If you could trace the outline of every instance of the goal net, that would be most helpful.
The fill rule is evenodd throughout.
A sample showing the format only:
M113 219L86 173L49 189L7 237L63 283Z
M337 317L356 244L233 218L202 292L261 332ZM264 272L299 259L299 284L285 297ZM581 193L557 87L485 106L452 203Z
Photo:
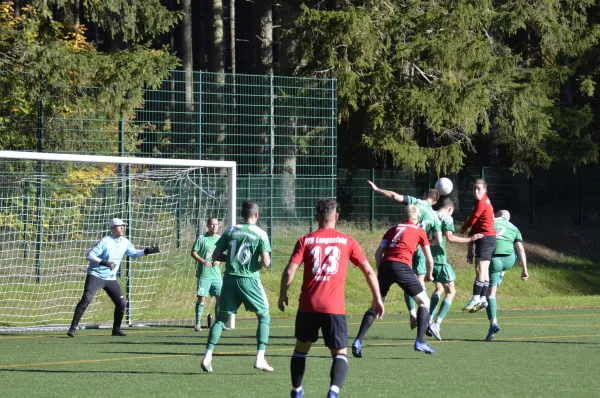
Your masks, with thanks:
M109 233L108 220L121 217L127 224L125 235L138 250L158 244L162 253L134 259L124 258L117 276L128 301L124 324L171 325L194 326L196 291L196 264L190 255L195 239L205 231L206 219L217 216L221 230L235 223L236 166L234 162L191 160L133 158L0 151L0 327L9 330L49 327L62 328L70 324L75 307L82 294L88 264L85 255L98 241ZM80 326L99 327L112 324L113 303L104 292L99 291L85 313ZM204 315L214 311L209 307Z

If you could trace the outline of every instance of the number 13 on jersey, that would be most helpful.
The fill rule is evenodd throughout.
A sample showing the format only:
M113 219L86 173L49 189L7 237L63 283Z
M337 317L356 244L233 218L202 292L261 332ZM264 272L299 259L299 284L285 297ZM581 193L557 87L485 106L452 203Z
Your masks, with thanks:
M311 255L313 259L313 263L312 272L315 276L315 280L321 281L325 281L329 280L329 275L337 273L339 266L339 261L341 254L340 249L336 246L328 246L323 250L321 246L316 246L311 251ZM323 254L325 258L323 261Z

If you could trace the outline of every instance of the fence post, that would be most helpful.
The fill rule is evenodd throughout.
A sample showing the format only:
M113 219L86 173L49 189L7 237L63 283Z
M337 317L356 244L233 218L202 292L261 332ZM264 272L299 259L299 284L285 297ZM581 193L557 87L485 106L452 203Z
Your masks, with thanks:
M126 300L127 304L126 313L126 322L130 327L132 323L132 304L133 300L132 293L132 281L133 277L131 267L131 261L128 255L126 258ZM131 231L132 224L133 212L131 204L131 180L130 165L127 165L125 169L126 175L125 191L126 209L126 222L128 223L129 231ZM131 239L131 232L126 235ZM119 274L122 268L119 267Z
M485 179L485 167L483 166L481 166L480 173L480 177L481 179Z
M248 173L247 178L247 185L246 189L247 191L246 195L246 199L250 199L251 197L251 173Z
M121 211L120 217L125 220L126 224L130 224L131 220L128 220L126 211L127 201L126 197L127 193L122 191L127 191L127 184L123 181L124 175L124 170L128 170L126 165L120 164L119 166L120 182L120 186L118 190L118 200L120 205ZM125 156L124 153L124 143L125 139L124 134L124 121L122 117L118 122L118 155L121 157ZM124 267L119 267L116 274L117 278L122 278L122 268ZM129 235L129 229L132 225L128 225L125 236L128 237ZM129 265L129 257L126 258L125 264L128 269Z
M203 79L202 81L203 76L202 71L199 71L199 92L198 115L198 124L197 131L198 129L197 148L197 158L202 160L202 89Z
M333 178L333 175L337 175L336 164L337 166L336 151L336 139L337 117L337 105L336 98L337 100L336 89L336 82L334 78L331 78L331 97L332 113L331 118L332 122L331 137L332 146L331 144L332 151L331 156L332 186L332 192L331 197L336 199L336 179Z
M375 192L371 189L369 189L370 195L370 234L374 234L375 211ZM375 169L371 167L371 176L371 180L375 185Z
M36 246L36 279L37 283L41 283L43 273L42 270L42 257L43 223L43 199L43 162L39 160L37 166L38 170L38 187L36 195L37 219ZM41 75L42 92L38 108L37 123L37 152L44 152L44 94L43 90L44 86L44 79L43 74Z
M270 183L269 206L268 228L267 232L272 248L274 244L273 239L273 220L274 212L273 214L274 178L274 172L275 140L275 131L274 108L275 95L274 92L274 77L271 72L269 81L270 89ZM272 272L273 264L269 265L269 271Z

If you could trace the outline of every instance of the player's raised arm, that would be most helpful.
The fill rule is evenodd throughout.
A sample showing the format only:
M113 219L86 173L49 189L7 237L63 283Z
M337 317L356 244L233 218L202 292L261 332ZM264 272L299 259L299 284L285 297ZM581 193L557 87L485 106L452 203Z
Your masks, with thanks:
M518 254L522 264L522 273L521 278L524 282L525 281L529 278L528 277L527 261L525 252L524 247L521 241L517 241L516 243L515 241L515 247L517 248Z
M394 200L398 202L405 203L406 197L403 195L401 195L392 191L380 189L374 183L370 181L367 181L368 183L371 187L373 191L382 195L386 197Z
M378 280L376 275L369 262L366 260L358 264L358 266L364 274L366 281L371 291L372 295L372 304L371 308L375 313L377 319L382 319L384 314L384 306L382 298L380 292Z
M280 293L278 301L278 308L283 312L288 304L287 292L296 272L300 265L293 262L289 262L283 272L280 284Z

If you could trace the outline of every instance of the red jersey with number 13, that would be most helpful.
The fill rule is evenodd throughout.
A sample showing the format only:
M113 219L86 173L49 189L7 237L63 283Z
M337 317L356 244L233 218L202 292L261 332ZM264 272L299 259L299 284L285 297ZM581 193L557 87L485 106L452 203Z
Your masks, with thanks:
M304 263L304 274L299 303L299 312L314 312L332 314L345 314L345 282L349 259L355 266L367 260L357 242L350 236L342 233L333 228L321 229L301 237L297 242L294 250L289 261L298 264Z
M417 248L417 245L425 246L430 244L425 231L420 227L414 223L406 222L408 223L399 224L389 229L385 234L379 246L386 248L383 255L382 261L389 261L402 262L412 268L412 257Z

